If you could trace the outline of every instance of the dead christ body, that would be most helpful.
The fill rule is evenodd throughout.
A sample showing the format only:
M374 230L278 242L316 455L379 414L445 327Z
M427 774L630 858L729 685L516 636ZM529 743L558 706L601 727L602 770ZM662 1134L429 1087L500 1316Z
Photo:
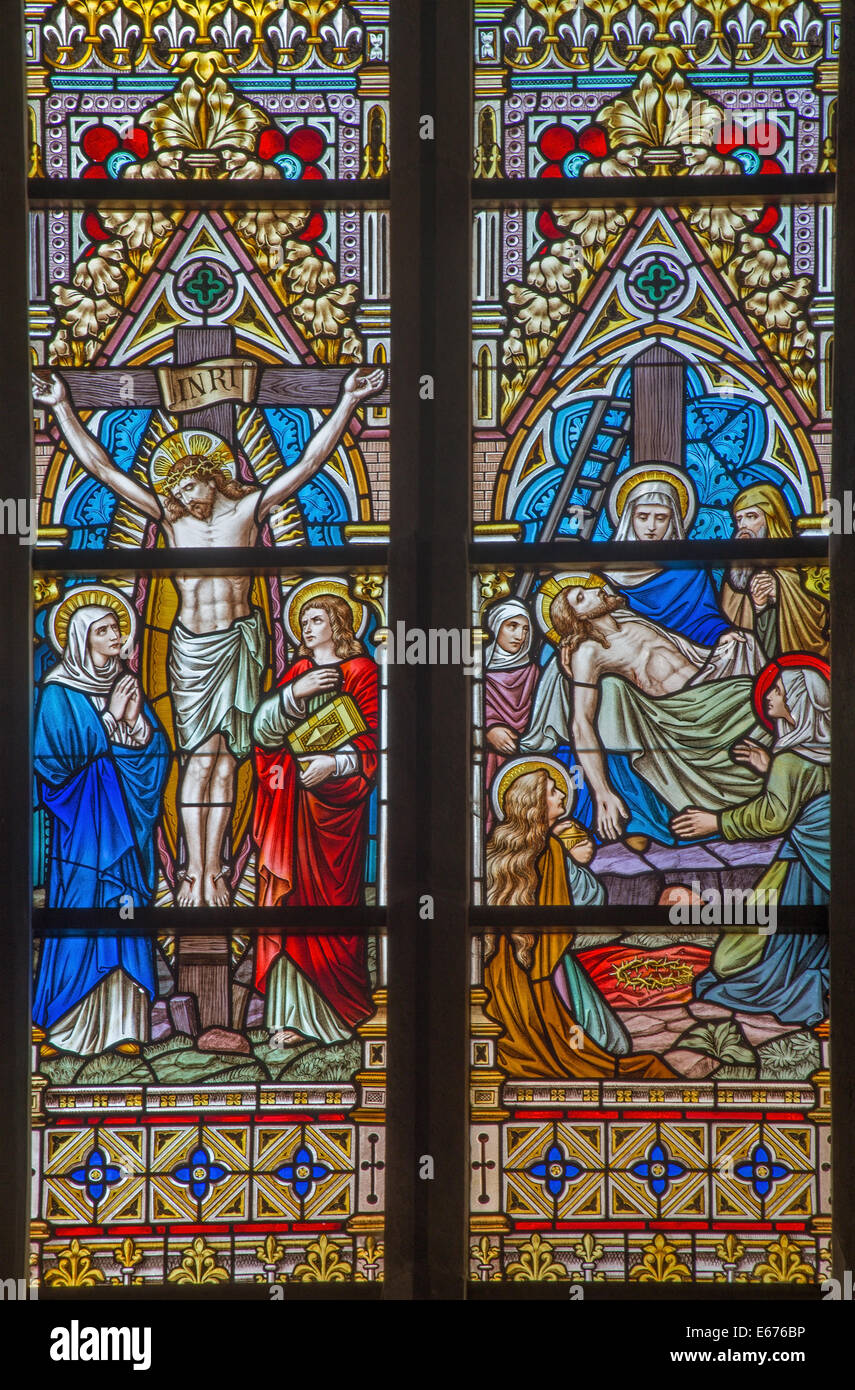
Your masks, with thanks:
M702 785L720 808L733 803L740 789L750 792L754 786L751 770L735 766L727 750L756 724L751 703L751 675L760 660L752 635L730 629L713 649L702 647L628 609L624 599L601 588L566 586L553 601L549 616L561 636L560 664L573 689L572 737L578 761L585 775L595 804L597 833L606 841L619 838L630 813L608 781L604 751L629 754L635 772L677 811L691 804L691 787Z
M177 906L229 905L224 844L233 811L236 768L251 746L251 719L259 695L265 643L260 613L249 605L252 577L173 574L179 597L178 615L171 637L169 676L182 769L178 804L187 856L176 890ZM308 442L299 460L262 489L233 481L203 456L179 458L166 476L163 498L120 470L75 413L64 382L56 373L33 375L35 402L52 410L70 451L81 465L100 482L158 524L169 548L249 547L256 543L259 528L274 508L282 504L316 474L336 448L357 405L380 389L385 378L382 369L358 368L345 379L337 406ZM236 704L229 705L229 692L238 694Z

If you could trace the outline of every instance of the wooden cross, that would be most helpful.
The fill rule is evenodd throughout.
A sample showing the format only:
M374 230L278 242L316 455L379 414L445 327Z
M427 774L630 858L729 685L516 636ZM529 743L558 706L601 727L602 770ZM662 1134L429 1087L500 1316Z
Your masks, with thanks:
M632 364L632 465L654 462L669 464L680 471L684 466L684 430L686 365L682 357L666 345L656 341L636 357Z
M132 408L156 409L165 407L156 370L152 368L88 368L61 368L72 402L77 409L114 409L126 400ZM259 382L255 405L263 406L333 407L338 399L342 381L354 367L274 367L259 363ZM234 332L231 328L209 327L180 327L175 329L175 360L177 365L184 366L234 355ZM182 413L182 421L191 427L207 428L221 435L231 446L234 442L234 412L232 406L227 403ZM371 406L389 405L388 383L371 400Z

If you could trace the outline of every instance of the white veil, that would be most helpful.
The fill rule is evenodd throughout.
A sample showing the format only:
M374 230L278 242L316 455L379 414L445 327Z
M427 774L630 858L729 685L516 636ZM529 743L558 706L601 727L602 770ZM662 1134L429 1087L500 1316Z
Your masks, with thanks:
M781 679L786 696L786 701L795 722L792 726L785 720L776 720L777 734L774 746L775 753L789 749L812 762L830 763L830 684L822 673L810 667L787 667L781 669Z

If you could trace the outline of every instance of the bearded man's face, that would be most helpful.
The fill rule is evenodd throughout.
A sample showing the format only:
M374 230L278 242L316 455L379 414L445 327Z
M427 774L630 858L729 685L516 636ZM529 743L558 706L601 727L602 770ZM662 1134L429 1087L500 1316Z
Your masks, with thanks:
M755 507L738 509L733 515L736 525L735 538L740 539L761 539L766 537L768 529L767 519L763 511ZM729 579L731 586L739 592L746 592L756 569L752 566L734 566L730 568Z
M578 620L590 620L602 617L618 609L627 606L625 598L602 587L590 588L579 586L567 586L555 600L550 611L551 617L557 631L563 635L568 633Z
M202 521L208 521L212 515L216 494L216 487L212 481L197 477L185 478L176 488L174 495L193 517Z
M767 520L765 515L759 508L751 507L736 511L734 517L736 524L736 538L745 539L758 539L765 538L767 534Z
M627 601L624 596L605 589L596 590L598 598L596 604L588 607L583 616L591 619L596 619L608 615L616 610L627 606Z

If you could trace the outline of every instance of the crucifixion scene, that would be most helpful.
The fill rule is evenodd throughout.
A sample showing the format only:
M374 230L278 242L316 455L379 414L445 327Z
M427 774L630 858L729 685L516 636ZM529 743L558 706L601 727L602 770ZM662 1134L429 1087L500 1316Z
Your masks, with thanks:
M388 174L388 12L373 1L322 5L144 0L79 9L75 1L42 6L28 33L45 80L29 111L34 176L82 178L99 197L34 207L30 223L36 566L33 640L33 903L38 926L33 956L33 1064L45 1109L33 1154L42 1247L34 1259L49 1283L70 1223L86 1223L95 1280L180 1283L199 1253L175 1234L190 1228L211 1277L276 1281L321 1278L382 1278L386 958L382 932L364 927L385 900L386 690L374 643L389 614L384 555L389 536L390 344L389 207L373 195L361 204L357 184ZM258 182L258 199L181 199L182 180ZM69 1126L58 1143L52 1108L84 1116L89 1086L112 1099L94 1127ZM325 913L353 909L358 929L329 931ZM322 181L351 179L354 199L327 199ZM87 94L94 67L110 89L94 105ZM151 182L173 181L173 196L146 201ZM53 101L64 90L62 128L53 120ZM117 1222L126 1227L119 1271Z
M170 636L168 680L177 747L182 759L178 814L186 855L175 894L177 906L227 906L230 900L224 847L234 807L236 767L251 751L251 720L259 698L267 654L267 635L261 611L250 604L251 577L175 574L173 581L178 594L178 610ZM233 453L225 439L203 425L217 423L217 407L188 411L192 424L165 437L151 455L149 488L122 472L76 414L61 376L34 377L34 400L52 411L65 443L83 469L153 523L168 547L244 547L256 544L260 525L317 473L334 451L356 407L383 386L383 369L357 368L344 379L338 404L308 441L298 461L261 487L238 481ZM217 389L229 389L234 368L207 366L207 379L217 378ZM184 379L189 384L205 377L195 364Z
M118 218L107 209L88 214L80 229L89 239L69 286L53 285L56 330L33 377L33 400L43 424L36 441L41 545L77 550L151 548L203 551L256 549L268 558L305 546L382 540L388 529L388 280L380 213L362 213L354 230L344 213L163 214L139 210ZM154 879L147 900L193 908L256 902L260 891L255 855L246 848L252 800L253 720L265 690L285 671L287 643L276 585L247 574L184 572L178 567L167 575L140 576L133 599L138 619L133 668L153 705L173 754L155 837L165 878ZM345 231L356 244L367 237L368 259L331 261ZM372 304L371 333L358 336L352 314L357 304ZM37 889L58 905L59 880L44 877Z
M168 1026L211 1049L242 1056L250 1026L269 1028L284 1048L342 1045L373 1011L366 938L325 938L323 948L280 933L239 952L225 931L175 941L168 1002L163 1001L163 951L123 937L118 924L139 909L374 905L380 901L386 812L382 781L381 684L372 635L385 621L385 575L359 564L359 542L384 540L388 532L388 282L382 214L313 214L129 213L119 220L105 209L77 227L89 240L68 285L53 286L55 330L33 375L41 547L80 551L80 574L86 575L86 552L111 549L117 566L103 581L68 571L40 582L36 597L36 905L51 909L99 908L118 915L116 932L93 943L47 937L37 982L38 1016L58 1054L87 1055L156 1041L159 1013L169 1008ZM346 574L296 566L304 547L353 546L354 564ZM126 572L123 551L175 551L175 568ZM344 234L369 249L366 259L333 263ZM212 568L182 569L181 552L210 552ZM235 570L235 553L249 550L268 568ZM353 309L371 303L370 329L357 334Z
M46 1032L46 1052L86 1056L114 1050L137 1056L141 1045L180 1034L205 1051L247 1054L249 1029L261 1029L285 1051L345 1044L374 1010L366 936L309 938L273 929L251 939L212 930L156 944L121 930L139 908L195 905L181 900L197 852L216 855L227 892L222 903L213 889L207 907L356 907L380 902L386 821L381 670L374 656L374 633L386 623L385 576L358 569L348 573L223 577L227 600L242 592L251 613L205 633L205 660L192 650L176 702L169 661L154 695L139 645L141 587L137 575L83 581L71 576L42 585L37 594L36 649L39 666L34 743L38 855L36 903L49 909L101 909L99 936L46 934L36 984L36 1020ZM173 746L165 715L181 708L182 693L197 732L189 750ZM228 760L192 800L192 748L222 739L196 761ZM214 709L216 733L205 731ZM172 607L181 613L178 585Z

